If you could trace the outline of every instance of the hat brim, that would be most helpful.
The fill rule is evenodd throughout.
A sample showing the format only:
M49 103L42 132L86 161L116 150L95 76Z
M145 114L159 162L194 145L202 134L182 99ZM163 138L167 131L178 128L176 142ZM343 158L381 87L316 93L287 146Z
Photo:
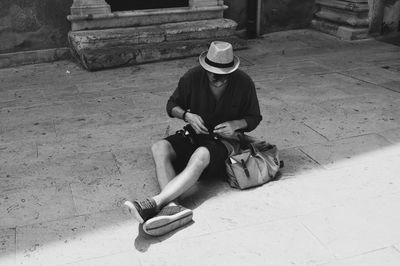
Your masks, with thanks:
M240 63L240 59L236 56L234 56L234 64L232 67L224 68L218 68L210 65L206 63L205 59L207 54L207 51L202 52L199 57L199 62L202 67L206 70L213 73L218 74L229 74L233 72L238 68Z

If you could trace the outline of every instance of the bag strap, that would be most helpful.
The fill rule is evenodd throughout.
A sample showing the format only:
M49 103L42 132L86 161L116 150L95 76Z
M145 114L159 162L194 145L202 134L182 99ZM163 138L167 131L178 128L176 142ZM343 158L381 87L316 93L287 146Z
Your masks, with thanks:
M248 169L247 168L246 163L242 158L241 163L242 166L244 171L247 178L250 178L250 174Z

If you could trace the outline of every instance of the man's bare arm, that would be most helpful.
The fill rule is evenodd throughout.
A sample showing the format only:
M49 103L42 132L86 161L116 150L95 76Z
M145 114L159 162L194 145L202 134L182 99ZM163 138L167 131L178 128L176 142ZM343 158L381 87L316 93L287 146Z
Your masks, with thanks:
M171 112L172 116L180 119L184 120L183 113L184 115L185 110L183 110L180 106L176 106L172 108Z

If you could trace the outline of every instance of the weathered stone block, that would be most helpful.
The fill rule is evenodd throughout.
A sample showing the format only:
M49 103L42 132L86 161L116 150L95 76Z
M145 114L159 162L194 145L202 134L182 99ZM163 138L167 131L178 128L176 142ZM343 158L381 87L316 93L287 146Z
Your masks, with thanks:
M345 10L340 10L332 8L322 8L320 11L315 14L316 17L330 21L342 24L346 24L355 27L368 27L369 23L368 18L368 14L367 12L359 13L351 11Z
M368 38L368 28L355 28L344 26L324 20L314 19L312 22L312 28L338 37L344 40L358 40Z
M172 41L209 38L216 37L221 37L233 35L237 24L234 21L226 19L215 19L213 20L203 20L191 22L170 23L159 25L137 27L121 28L97 30L79 31L73 31L69 33L70 43L77 52L83 49L93 49L109 47L126 46L141 44L161 43L167 41Z
M353 40L364 39L368 37L368 30L369 26L368 13L369 9L368 5L368 1L364 0L345 1L343 0L317 0L316 4L319 10L315 14L315 18L312 22L312 27L317 30L333 35L345 40Z
M73 31L69 33L70 43L77 59L81 61L84 67L90 70L137 64L147 62L197 55L207 49L210 41L217 39L221 39L230 40L233 44L235 49L245 47L244 42L233 36L237 24L233 21L228 19L214 19L212 20L204 20L174 23L159 25L125 28L84 31Z
M368 5L368 1L362 0L356 1L352 1L332 0L316 0L316 4L322 5L326 7L330 7L338 9L347 10L358 12L359 11L364 12L368 12L369 8Z
M196 21L201 20L223 18L223 13L228 7L224 5L220 6L206 6L191 8L156 9L115 12L107 14L99 14L78 16L72 15L68 16L68 20L72 22L72 31L96 29L143 26L150 25L158 25L166 23L171 23L187 21Z
M164 30L165 34L165 41L173 41L195 39L208 39L214 37L218 37L233 36L237 23L231 20L227 19L215 19L213 20L204 20L192 22L172 23L164 24L159 27Z
M168 42L130 46L120 46L109 48L94 49L90 48L76 51L76 54L85 68L89 70L95 70L114 67L133 65L148 62L193 56L199 54L208 48L210 42L216 39L214 38L211 39L193 40L184 41ZM225 37L224 40L231 42L236 49L245 47L245 42L235 37Z
M228 8L219 0L191 0L188 7L182 7L165 9L161 8L107 13L73 14L67 17L72 23L72 30L69 34L69 41L73 51L73 55L82 63L84 67L90 70L136 64L160 60L184 57L198 54L207 48L210 41L217 39L224 39L234 35L237 23L231 20L223 18L223 11ZM236 49L244 43L238 45L239 41L234 40ZM76 0L76 3L87 3L83 0Z
M146 26L144 27L118 28L114 29L95 30L81 31L73 31L69 33L70 42L74 49L78 51L84 49L88 48L93 49L123 45L130 45L152 43L157 43L161 42L165 40L164 31L157 26Z

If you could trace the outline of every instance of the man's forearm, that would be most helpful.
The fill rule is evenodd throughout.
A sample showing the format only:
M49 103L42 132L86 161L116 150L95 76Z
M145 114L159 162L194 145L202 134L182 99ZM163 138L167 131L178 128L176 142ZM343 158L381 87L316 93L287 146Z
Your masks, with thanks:
M232 122L234 126L232 127L234 127L234 131L237 131L242 129L246 129L248 125L247 124L247 123L245 119L242 119L238 120L233 120Z
M184 117L183 116L185 112L185 110L184 110L179 106L174 106L176 107L172 108L171 112L172 116L180 119L184 120Z

